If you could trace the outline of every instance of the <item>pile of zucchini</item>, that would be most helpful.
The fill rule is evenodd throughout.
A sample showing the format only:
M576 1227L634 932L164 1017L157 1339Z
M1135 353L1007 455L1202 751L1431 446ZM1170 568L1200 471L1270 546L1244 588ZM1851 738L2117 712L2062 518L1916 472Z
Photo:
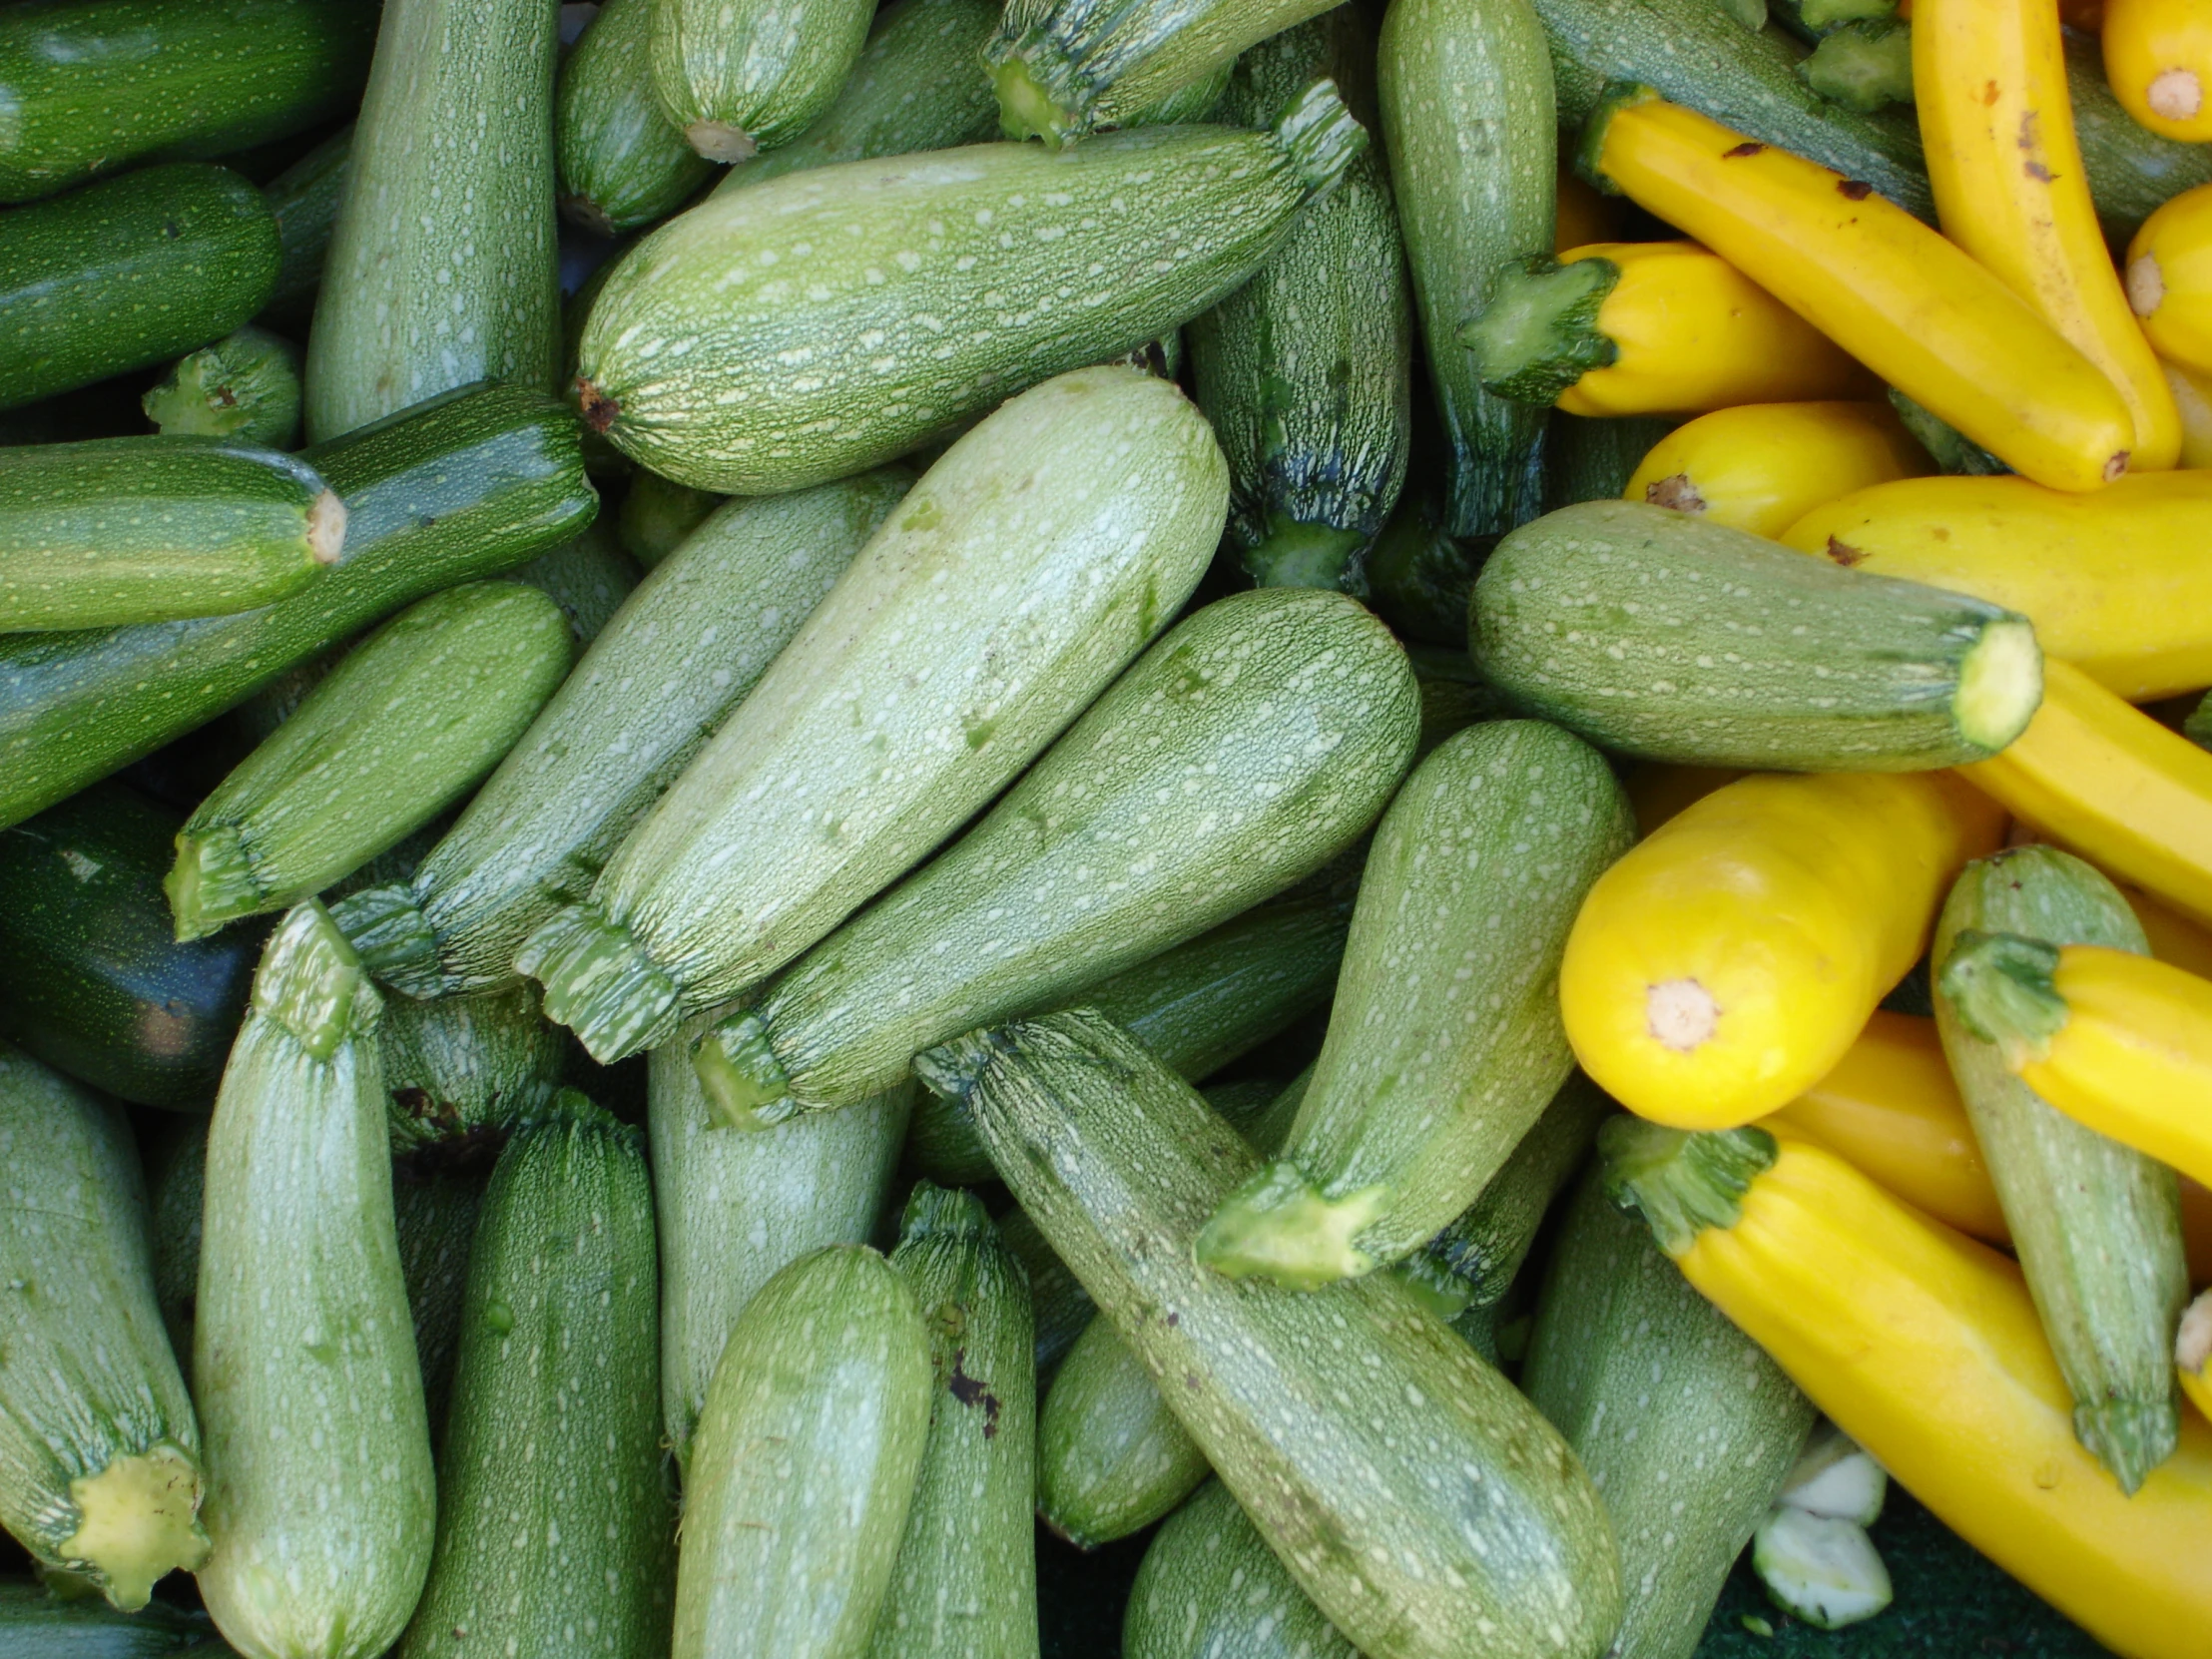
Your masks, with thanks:
M2212 19L2195 0L17 0L0 8L0 1528L1 1655L395 1659L1675 1659L1881 1619L1889 1479L2093 1641L2132 1659L2197 1659L2211 1618L2212 1148ZM1070 1639L1054 1583L1105 1608Z

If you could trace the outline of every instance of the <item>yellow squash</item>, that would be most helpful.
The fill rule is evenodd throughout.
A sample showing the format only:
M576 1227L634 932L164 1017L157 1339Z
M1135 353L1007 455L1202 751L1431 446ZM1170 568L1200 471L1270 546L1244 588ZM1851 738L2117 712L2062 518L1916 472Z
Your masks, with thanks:
M2100 32L2107 78L2116 98L2137 122L2166 138L2197 143L2212 141L2212 8L2202 0L2105 0Z
M1795 1099L1835 1067L1885 995L1924 951L1940 898L1963 864L2000 844L2003 815L1945 773L1817 775L1755 774L1691 804L1627 853L1592 886L1569 934L1560 979L1561 1012L1569 1039L1584 1069L1617 1100L1642 1116L1682 1128L1725 1128L1749 1122Z
M2126 286L2129 301L2157 354L2186 369L2212 376L2212 185L2204 185L2172 198L2152 214L2136 232L2127 254Z
M2049 1350L2018 1267L2005 1256L1912 1211L1838 1157L1806 1142L1753 1130L1667 1142L1666 1132L1616 1119L1602 1140L1609 1188L1635 1203L1690 1283L1761 1346L1829 1416L1947 1525L2118 1654L2134 1659L2203 1659L2212 1612L2212 1426L2185 1412L2178 1450L2129 1498L2073 1436L2072 1400Z
M2162 360L2162 365L2175 401L2181 424L2181 443L2178 465L2187 468L2212 468L2212 381L2197 372L2170 361Z
M2126 402L2135 435L2129 465L2138 471L2173 467L2180 447L2179 415L2159 364L2130 309L2098 221L2075 133L2059 19L2052 0L1920 0L1912 27L1913 84L1928 170L1944 235L2004 282L2104 373Z
M1584 171L1709 247L1893 385L2021 472L2055 488L2093 490L2125 471L2134 431L2124 400L2102 373L1999 279L1938 234L1860 184L1637 88L1614 93L1593 116L1582 150Z
M1625 497L1703 516L1762 536L1775 537L1814 508L1837 497L1932 470L1930 459L1886 402L1814 401L1745 404L1708 413L1679 427L1650 449L1623 491Z
M2045 655L2067 661L2124 699L2146 701L2212 686L2212 471L2185 470L2125 476L2106 489L2085 495L2052 490L2015 476L1943 476L1885 483L1817 506L1778 534L1785 544L1865 571L1973 595L2028 616Z
M2176 1336L2175 1357L2178 1376L2183 1391L2200 1415L2212 1416L2212 1291L2198 1297L2185 1311Z

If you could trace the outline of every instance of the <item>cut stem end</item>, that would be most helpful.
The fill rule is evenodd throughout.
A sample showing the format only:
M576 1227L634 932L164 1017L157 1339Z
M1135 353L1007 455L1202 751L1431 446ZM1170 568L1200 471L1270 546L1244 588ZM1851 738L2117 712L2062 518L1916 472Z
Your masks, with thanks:
M1311 1291L1343 1279L1362 1277L1380 1264L1353 1241L1387 1210L1389 1189L1376 1185L1335 1200L1328 1199L1294 1162L1280 1160L1259 1170L1226 1198L1198 1235L1193 1251L1199 1264L1231 1278L1259 1280L1289 1289Z
M81 1517L78 1530L59 1547L66 1565L88 1564L95 1570L111 1603L123 1612L136 1612L148 1604L153 1586L172 1569L198 1570L212 1548L198 1518L202 1492L201 1472L195 1460L178 1446L162 1441L146 1451L116 1458L97 1474L72 1481L71 1497Z

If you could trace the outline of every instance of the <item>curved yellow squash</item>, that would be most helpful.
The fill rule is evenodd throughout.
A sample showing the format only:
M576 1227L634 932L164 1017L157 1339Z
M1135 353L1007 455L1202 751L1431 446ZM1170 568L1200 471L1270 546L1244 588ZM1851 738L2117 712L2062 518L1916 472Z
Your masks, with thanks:
M2107 78L2116 98L2136 121L2164 137L2185 142L2212 142L2212 9L2201 0L2105 0L2100 33Z
M1925 949L1940 898L1960 867L1999 844L2004 815L1946 774L1747 776L1688 806L1615 863L1592 887L1569 934L1560 979L1562 1017L1575 1054L1591 1077L1634 1113L1676 1127L1703 1129L1743 1125L1786 1104L1832 1071L1884 996Z
M2212 184L2182 193L2161 206L2139 227L2127 253L2126 291L2131 305L2157 354L2198 373L2212 374Z
M1886 402L1814 401L1745 404L1704 414L1663 437L1646 455L1624 489L1624 497L1696 514L1761 536L1776 537L1812 509L1839 496L1931 471L1930 459Z

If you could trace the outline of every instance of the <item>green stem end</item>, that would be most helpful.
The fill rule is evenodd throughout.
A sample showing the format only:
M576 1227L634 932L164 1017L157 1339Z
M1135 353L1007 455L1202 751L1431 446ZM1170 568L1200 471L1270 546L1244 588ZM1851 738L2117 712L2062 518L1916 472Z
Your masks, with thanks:
M1278 1160L1256 1172L1227 1197L1198 1234L1193 1250L1198 1264L1234 1279L1256 1279L1288 1289L1311 1291L1343 1279L1361 1277L1381 1265L1353 1242L1388 1209L1389 1189L1376 1185L1331 1201L1292 1161Z
M2150 1472L2169 1457L2178 1445L2179 1406L2173 1390L2162 1397L2148 1399L2116 1397L2077 1403L2072 1416L2076 1438L2111 1473L2123 1492L2132 1496Z
M1621 268L1613 261L1594 257L1563 265L1546 253L1507 263L1498 271L1490 302L1458 331L1457 340L1474 354L1482 385L1495 396L1549 407L1585 373L1617 362L1619 346L1597 326L1600 309L1620 279Z
M1275 125L1273 137L1312 200L1332 188L1368 144L1368 134L1345 105L1333 80L1324 78L1309 84L1286 108Z
M425 1000L448 994L459 988L448 983L439 959L439 939L409 883L398 882L354 892L330 907L331 915L365 965L376 977L407 995Z
M2060 950L2048 942L2005 933L1989 933L1968 929L1955 935L1950 955L1937 974L1937 988L1969 1033L1998 1047L2008 1068L2015 1072L2047 1054L2051 1038L2066 1025L2070 1012L2053 985Z
M1023 57L1011 56L991 66L991 74L1001 113L1001 129L1006 137L1017 142L1035 138L1056 150L1069 139L1087 130L1085 114L1061 102L1039 81Z
M961 1188L944 1188L925 1180L916 1183L903 1211L900 1232L901 1244L932 1236L979 1237L991 1232L993 1226L980 1200L973 1193Z
M1617 1207L1644 1220L1665 1252L1677 1256L1688 1250L1704 1229L1733 1227L1741 1215L1741 1201L1753 1180L1773 1165L1779 1149L1772 1133L1754 1126L1719 1132L1685 1132L1626 1116L1611 1119L1599 1130L1598 1147L1606 1195Z
M751 1130L771 1128L796 1116L800 1107L791 1097L788 1077L771 1044L765 1025L756 1014L746 1011L729 1016L701 1035L692 1047L693 1064L710 1105L715 1127Z
M1355 557L1370 538L1358 531L1294 520L1279 513L1270 515L1265 539L1242 552L1244 567L1260 587L1298 587L1353 592L1357 581Z
M541 981L546 1016L572 1029L595 1059L607 1065L673 1038L680 1015L677 982L647 956L627 927L609 920L589 904L572 904L559 910L527 939L516 957L516 971Z
M318 1062L328 1061L346 1041L366 1036L376 1029L382 1001L354 949L320 902L309 898L288 911L265 947L254 981L252 999L254 1014L283 1027Z
M1601 158L1606 130L1614 116L1623 110L1660 99L1661 95L1650 86L1627 80L1614 80L1606 84L1584 125L1576 147L1575 165L1578 175L1604 195L1617 196L1624 194L1602 171Z
M268 895L238 829L228 826L214 826L202 830L185 830L176 836L177 857L163 884L172 908L176 940L182 944L212 934L229 923L268 908Z

